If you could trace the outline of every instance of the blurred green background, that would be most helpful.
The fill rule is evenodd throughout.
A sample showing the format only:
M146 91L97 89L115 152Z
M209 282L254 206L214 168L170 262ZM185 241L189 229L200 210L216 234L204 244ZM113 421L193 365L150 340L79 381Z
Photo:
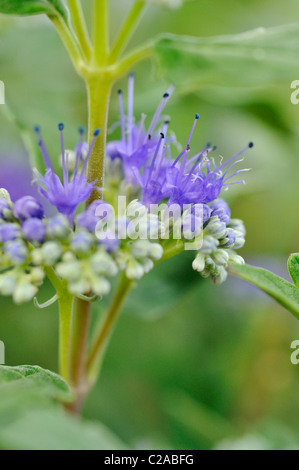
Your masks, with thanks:
M290 343L299 337L299 324L289 313L251 286L232 278L220 287L213 286L191 270L192 254L187 253L158 267L144 278L130 296L111 342L100 381L88 399L84 412L86 418L103 422L129 445L136 448L193 449L228 448L299 449L299 421L298 367L290 363ZM290 81L287 76L284 83L276 84L270 81L267 87L251 89L222 87L201 89L186 95L177 90L166 111L171 117L171 125L179 141L185 142L196 111L201 115L200 130L193 140L193 149L203 145L209 140L218 145L219 153L227 158L253 140L256 148L247 155L246 164L252 170L246 177L247 184L232 187L224 196L230 201L233 216L244 219L248 230L247 242L242 254L248 263L266 267L287 278L286 261L289 253L299 251L297 202L299 194L299 107L290 103ZM10 19L1 17L0 22L0 79L6 84L6 98L17 117L29 127L40 124L52 155L60 155L56 122L65 121L67 146L74 146L78 126L86 123L86 102L84 86L75 74L57 35L46 18ZM277 0L196 0L185 3L182 9L171 11L150 6L133 41L137 43L159 32L206 36L236 33L262 26L268 27L298 21L299 7L297 0L286 0L283 4ZM34 364L56 371L58 318L55 306L43 311L36 310L31 304L16 308L9 300L0 298L0 338L6 345L7 365ZM29 162L16 127L5 119L0 110L0 180L2 186L11 184L11 176L3 177L8 164L22 169ZM150 62L136 67L136 118L144 111L150 116L168 85L154 75ZM112 36L123 18L130 0L111 0ZM118 84L112 97L110 123L118 119L116 92ZM42 302L53 293L46 284L39 295ZM95 321L101 313L102 305L96 305L93 313ZM90 0L84 0L88 16Z

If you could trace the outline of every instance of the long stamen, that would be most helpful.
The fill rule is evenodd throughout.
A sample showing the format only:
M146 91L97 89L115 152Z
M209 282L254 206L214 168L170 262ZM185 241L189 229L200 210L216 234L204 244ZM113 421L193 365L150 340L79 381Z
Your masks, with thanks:
M39 140L39 142L38 142L41 149L42 155L47 169L52 169L50 170L54 171L52 163L46 148L45 145L44 141L41 134L41 130L40 127L36 126L34 130L38 136Z
M154 116L150 125L148 133L152 135L158 122L162 112L164 108L174 89L174 88L175 87L171 86L168 91L164 94L162 100L159 105Z
M73 174L74 177L76 177L78 171L80 160L83 156L82 151L80 152L79 148L80 148L80 144L83 144L85 131L83 127L80 127L79 130L79 147L77 151L76 154L76 159L75 166Z
M62 159L63 177L64 184L66 184L67 177L66 174L65 156L64 139L63 134L64 126L63 122L58 125L59 132L60 130L61 145Z
M163 133L161 133L160 136L159 142L158 142L156 150L152 160L147 181L146 186L147 187L150 181L153 171L156 160L157 157L161 146L162 142L164 139L165 138Z
M123 142L125 142L126 135L125 134L125 116L124 112L123 95L122 90L120 90L118 91L119 103L120 110L121 128L121 133Z
M200 118L199 114L197 113L196 113L194 122L188 139L186 147L187 146L189 146L191 142L192 137L194 133L195 128L197 123Z
M134 120L134 115L133 117L134 109L134 84L135 78L134 74L129 75L128 90L128 145L129 153L132 153L133 148L132 145L132 135Z
M243 154L249 149L253 147L254 145L253 141L252 143L251 141L247 146L238 153L232 157L220 166L218 169L219 170L226 166Z

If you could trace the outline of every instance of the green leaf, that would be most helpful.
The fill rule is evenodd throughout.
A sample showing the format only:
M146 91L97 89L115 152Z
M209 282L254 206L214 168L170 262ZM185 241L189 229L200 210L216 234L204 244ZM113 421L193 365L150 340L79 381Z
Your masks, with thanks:
M293 314L299 320L299 289L284 279L265 269L246 265L237 265L233 264L229 268L230 273L243 279L255 285L269 295Z
M49 16L55 16L59 15L66 19L67 19L67 13L65 8L61 0L0 0L0 13L7 14L26 16L26 15L45 14Z
M78 420L75 420L58 408L53 406L51 409L32 409L26 410L15 419L8 423L7 422L1 426L1 414L0 417L0 448L4 449L21 450L103 450L107 449L116 450L122 450L127 448L114 434L103 425L99 423L82 422Z
M1 396L1 388L7 384L16 381L21 382L22 386L27 386L31 389L30 385L33 384L39 392L49 397L66 402L71 401L72 397L69 387L65 381L58 375L48 370L43 369L38 366L33 366L25 365L23 366L12 367L4 366L0 366L0 398Z
M299 23L266 29L262 28L240 34L215 37L200 38L174 35L170 34L159 36L154 43L155 61L158 70L165 78L190 91L206 85L227 86L261 86L294 79L296 72L299 55Z
M299 253L292 253L288 259L288 267L289 273L294 283L297 288L299 287Z

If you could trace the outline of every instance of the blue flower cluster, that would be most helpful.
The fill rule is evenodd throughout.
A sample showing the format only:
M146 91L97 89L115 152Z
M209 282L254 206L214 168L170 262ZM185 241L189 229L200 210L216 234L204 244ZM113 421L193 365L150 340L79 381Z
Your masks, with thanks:
M252 147L252 143L230 159L217 165L209 154L216 149L208 144L198 153L191 157L191 141L200 116L196 113L189 137L181 153L174 159L171 154L175 138L169 134L169 122L161 116L173 89L169 89L164 95L148 128L145 125L145 114L137 124L134 118L134 76L129 76L128 113L124 112L123 93L119 91L121 139L107 144L107 183L104 189L104 197L107 202L96 200L79 213L78 207L89 199L92 192L97 190L97 181L87 181L86 170L89 159L100 131L96 129L90 146L85 142L83 129L79 130L80 138L74 150L66 150L64 143L64 125L60 124L62 178L56 173L39 128L35 128L46 167L45 176L35 171L35 181L39 185L41 194L56 208L57 214L52 217L46 217L41 202L30 196L23 197L13 204L7 191L0 189L0 295L11 295L17 304L33 299L49 270L66 282L70 292L76 296L89 295L101 297L110 291L109 278L123 270L129 279L139 279L159 261L184 250L187 243L191 243L195 253L193 268L216 283L222 283L227 277L226 267L230 262L243 263L243 259L234 252L245 244L245 229L241 220L231 218L230 210L226 202L219 198L222 190L242 181L230 180L247 169L230 170L239 162L242 154ZM120 213L117 203L120 196L128 198L124 213Z

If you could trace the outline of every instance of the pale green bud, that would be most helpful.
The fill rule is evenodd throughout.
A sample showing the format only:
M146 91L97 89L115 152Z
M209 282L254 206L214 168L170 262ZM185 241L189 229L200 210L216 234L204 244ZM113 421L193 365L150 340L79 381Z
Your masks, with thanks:
M107 295L110 291L111 287L110 283L103 277L98 277L100 278L93 278L92 281L92 290L96 295L101 296Z
M144 274L144 270L142 265L134 259L133 258L128 261L126 269L126 274L129 279L140 279Z
M240 256L233 252L231 252L229 256L229 262L232 263L238 264L242 265L245 264L245 260Z
M150 246L150 250L149 254L150 258L156 261L160 259L163 255L164 250L163 249L161 245L157 243L151 243Z
M32 268L32 269L29 276L31 282L36 285L41 285L44 279L45 275L44 270L38 267L34 267L36 268Z
M29 301L33 299L33 298L36 294L38 290L37 287L25 280L20 280L17 284L15 289L13 293L13 299L16 304L21 304Z
M16 284L16 280L15 276L9 273L8 273L0 276L0 291L1 295L6 296L12 295L14 291Z
M204 254L209 254L215 251L219 244L219 242L217 239L210 235L204 237L200 251Z
M54 265L59 259L61 257L62 251L61 245L57 242L55 242L49 241L44 244L41 249L42 255L44 260L43 262L48 265Z
M113 259L108 254L103 251L98 251L98 252L94 254L91 258L91 267L94 272L98 275L102 275L113 276L117 274L118 270L117 266Z
M204 270L205 266L205 255L199 252L194 260L192 264L193 269L199 272L201 272Z
M227 265L229 259L229 255L226 250L222 249L217 249L211 256L216 265L225 266Z
M73 282L78 280L81 276L82 271L80 262L79 261L75 261L73 262L65 262L59 263L56 267L56 271L58 275L62 278L66 279L70 282Z

